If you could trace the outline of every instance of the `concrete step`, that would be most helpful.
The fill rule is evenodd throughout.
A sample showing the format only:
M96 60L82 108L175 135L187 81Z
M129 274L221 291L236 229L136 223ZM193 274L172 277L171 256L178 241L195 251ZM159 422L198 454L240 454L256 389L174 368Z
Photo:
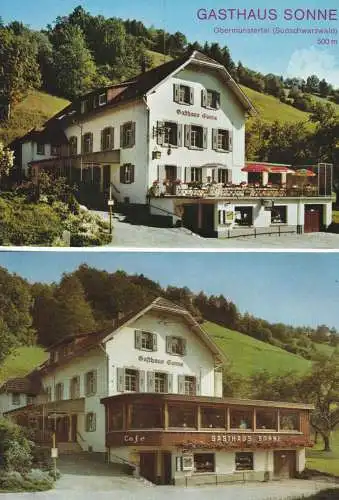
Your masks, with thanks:
M57 445L58 450L60 455L61 454L78 454L84 453L84 452L80 445L76 442L59 442Z

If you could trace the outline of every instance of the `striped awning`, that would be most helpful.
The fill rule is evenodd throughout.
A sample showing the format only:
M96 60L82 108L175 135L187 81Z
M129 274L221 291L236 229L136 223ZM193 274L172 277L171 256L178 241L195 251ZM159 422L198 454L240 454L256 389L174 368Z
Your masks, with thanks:
M294 173L294 172L290 167L290 165L276 164L272 164L264 162L247 162L245 167L241 169L243 170L241 171L247 172L264 173L262 172L273 173Z

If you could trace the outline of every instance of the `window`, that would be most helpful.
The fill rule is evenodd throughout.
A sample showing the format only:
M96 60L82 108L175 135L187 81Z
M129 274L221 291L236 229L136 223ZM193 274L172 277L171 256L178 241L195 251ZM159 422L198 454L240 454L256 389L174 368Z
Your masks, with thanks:
M107 94L105 93L103 93L99 95L99 106L102 106L106 104L107 102Z
M195 454L194 455L194 472L198 473L215 472L215 454L213 453L197 453Z
M39 144L38 142L37 147L37 154L40 155L45 155L45 144Z
M139 380L138 371L136 370L130 369L126 369L125 372L125 391L128 391L135 392L138 390Z
M76 376L72 378L70 382L70 399L76 399L80 397L80 377L78 376Z
M166 352L169 354L173 354L182 356L186 355L186 340L180 337L168 336L170 337L166 337Z
M131 428L136 429L155 428L159 428L163 427L162 420L162 410L160 406L158 407L150 405L133 404L132 408L131 417Z
M208 89L204 89L203 91L202 89L202 101L201 105L206 108L213 109L219 109L220 107L220 93L216 91Z
M58 401L63 400L64 394L64 387L63 383L57 383L55 387L55 399Z
M120 167L120 182L123 184L130 184L134 183L135 179L135 166L131 164L125 164Z
M21 401L20 394L14 393L12 393L12 405L16 405L14 406L20 405Z
M203 147L203 134L204 128L200 126L191 125L191 137L190 146L193 148L197 148L202 149Z
M140 330L135 330L135 348L141 350L152 351L156 351L157 349L157 335L151 332L144 331Z
M236 452L235 457L235 468L237 471L252 470L253 470L253 463L254 465L253 457L253 453L251 452Z
M93 152L93 134L91 133L85 133L83 137L83 153L86 154Z
M287 207L285 206L274 206L271 211L271 223L274 224L286 224L287 222Z
M217 175L218 183L227 184L229 181L229 173L228 169L224 169L220 168L217 172L218 172L218 177Z
M230 419L231 429L239 429L243 430L248 429L252 429L253 415L253 411L251 410L239 410L231 409L230 412Z
M202 182L202 168L198 167L191 167L191 182Z
M184 394L189 395L196 395L196 378L192 376L185 376L184 383Z
M176 102L180 104L193 104L194 102L194 89L186 85L176 84L174 84L174 102Z
M97 390L97 381L96 383L97 376L96 371L91 371L87 373L86 372L85 379L86 396L90 396L96 394Z
M103 151L108 150L112 150L114 147L114 131L113 127L106 127L101 133L101 150Z
M277 426L277 413L275 410L271 410L257 409L256 412L256 428L262 430L267 429L272 430L276 430Z
M92 432L96 431L96 414L92 412L86 414L86 432Z
M167 380L167 374L158 372L155 372L154 377L154 388L155 392L159 393L163 393L167 392L168 381Z
M164 125L164 144L167 145L178 146L178 124L174 122L165 122Z
M123 407L116 407L112 408L109 408L109 430L121 430L123 427Z
M196 411L197 411L196 407L183 405L178 406L174 405L168 405L169 427L173 427L182 428L180 427L196 428L197 424L197 415Z
M225 428L225 422L226 424L225 415L225 410L216 408L208 407L201 407L201 426L204 428Z
M45 392L47 397L47 402L52 401L52 390L51 386L48 386L45 388Z
M218 211L218 224L221 225L227 225L231 224L234 220L234 213L232 210L228 210L223 209L219 210Z
M127 122L121 126L120 133L120 146L123 148L129 148L134 146L135 144L135 136L136 126L135 122Z
M35 397L31 395L26 395L26 405L30 405L34 404Z
M87 100L83 100L82 102L81 100L81 114L83 114L87 112L88 108L88 104Z
M51 155L54 156L60 156L61 151L61 147L58 145L51 145Z
M77 155L77 144L78 140L76 136L71 136L69 140L69 152L70 156L74 156Z
M212 147L214 150L223 152L226 151L231 151L232 147L231 146L231 134L229 130L221 129L213 129L212 132Z
M251 226L253 223L253 208L251 207L235 207L235 222L237 225L246 226Z
M299 431L300 429L300 418L299 413L286 411L281 410L280 417L280 430L285 431Z

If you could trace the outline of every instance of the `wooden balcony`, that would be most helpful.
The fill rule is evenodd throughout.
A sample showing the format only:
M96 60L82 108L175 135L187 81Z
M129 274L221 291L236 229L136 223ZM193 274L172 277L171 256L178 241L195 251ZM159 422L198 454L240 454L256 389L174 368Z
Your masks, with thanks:
M133 446L151 446L155 447L170 446L181 448L275 448L302 447L311 445L309 422L310 405L202 397L187 396L170 394L127 394L103 399L106 409L106 447Z

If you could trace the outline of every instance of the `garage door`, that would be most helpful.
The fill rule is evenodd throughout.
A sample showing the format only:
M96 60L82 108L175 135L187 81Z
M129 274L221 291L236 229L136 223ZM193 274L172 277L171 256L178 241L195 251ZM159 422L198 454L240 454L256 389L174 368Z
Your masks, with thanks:
M305 233L318 232L320 231L321 221L321 207L311 208L306 208L305 206L305 210L304 231Z
M290 478L295 477L296 471L296 455L295 451L285 450L281 450L277 451L274 451L274 477L278 479Z

